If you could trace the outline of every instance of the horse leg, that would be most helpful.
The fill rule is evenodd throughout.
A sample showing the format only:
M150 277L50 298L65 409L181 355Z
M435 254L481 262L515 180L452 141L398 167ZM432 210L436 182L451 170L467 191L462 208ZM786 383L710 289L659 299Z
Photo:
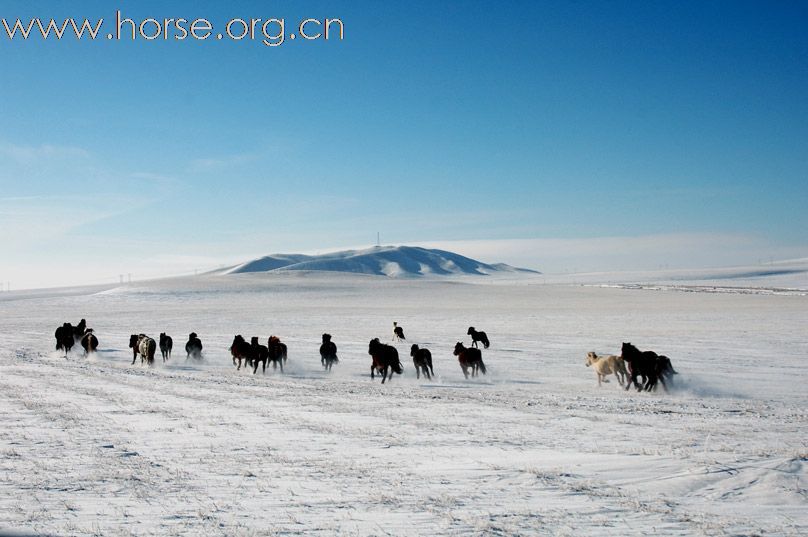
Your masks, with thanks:
M283 359L279 359L278 362L280 369L280 371L283 375Z
M371 369L371 379L373 380L375 378L374 375L374 370L375 368L372 364Z
M387 378L388 369L386 365L383 369L383 378L381 383L384 384Z

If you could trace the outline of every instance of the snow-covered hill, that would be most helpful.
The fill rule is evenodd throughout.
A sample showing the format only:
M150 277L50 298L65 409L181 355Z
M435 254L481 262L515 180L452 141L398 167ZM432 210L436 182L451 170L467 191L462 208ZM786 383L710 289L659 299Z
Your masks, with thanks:
M536 271L513 267L502 263L488 264L448 251L407 246L379 246L361 250L348 250L318 255L288 254L276 254L256 259L222 270L221 274L234 274L279 271L322 271L367 274L394 277L418 277L428 275L485 275L509 273L539 274Z

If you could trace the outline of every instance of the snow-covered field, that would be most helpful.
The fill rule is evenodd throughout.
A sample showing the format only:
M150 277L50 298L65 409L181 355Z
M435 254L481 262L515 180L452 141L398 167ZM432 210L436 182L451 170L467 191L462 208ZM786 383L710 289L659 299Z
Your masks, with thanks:
M583 286L540 278L497 282L406 280L354 275L319 275L304 272L215 276L158 281L120 287L0 294L0 529L57 535L439 535L799 535L808 533L808 296L801 294L678 292L664 288L611 286L612 277L589 277ZM594 373L584 365L586 351L618 354L622 340L668 355L679 373L672 393L625 392L614 381L598 388ZM287 374L234 371L227 349L234 334L283 337L290 350ZM131 363L128 334L145 332L155 337L167 331L181 350L189 332L197 331L206 347L204 364L187 363L183 352L151 369ZM367 345L372 336L390 341L393 320L403 325L408 340L397 345L406 371L385 385L370 380ZM102 352L88 359L75 352L66 359L53 350L55 326L84 317L96 331ZM493 345L483 353L489 375L466 381L451 351L470 325L487 332ZM438 379L416 381L408 350L413 341L432 350ZM333 334L341 360L329 375L321 371L318 349L322 332Z

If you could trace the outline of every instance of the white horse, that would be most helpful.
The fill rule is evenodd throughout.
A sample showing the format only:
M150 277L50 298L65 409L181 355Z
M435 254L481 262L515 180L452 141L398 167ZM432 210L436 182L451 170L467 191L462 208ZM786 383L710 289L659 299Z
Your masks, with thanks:
M143 334L130 336L129 346L133 351L133 359L132 364L133 366L138 356L141 356L141 365L145 360L149 366L153 365L157 344L155 340Z
M623 386L628 376L624 361L621 357L613 355L605 356L599 356L594 352L587 352L586 367L592 366L596 373L598 378L598 387L603 382L608 382L607 375L614 374L621 386Z

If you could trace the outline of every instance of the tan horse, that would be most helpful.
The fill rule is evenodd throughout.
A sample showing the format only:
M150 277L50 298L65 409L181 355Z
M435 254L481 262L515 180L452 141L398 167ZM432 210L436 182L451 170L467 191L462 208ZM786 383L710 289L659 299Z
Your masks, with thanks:
M624 385L628 377L628 373L626 369L624 361L621 357L613 355L605 356L598 356L595 352L587 353L586 367L592 366L596 373L598 378L598 387L603 382L608 382L606 375L614 374L621 386Z

